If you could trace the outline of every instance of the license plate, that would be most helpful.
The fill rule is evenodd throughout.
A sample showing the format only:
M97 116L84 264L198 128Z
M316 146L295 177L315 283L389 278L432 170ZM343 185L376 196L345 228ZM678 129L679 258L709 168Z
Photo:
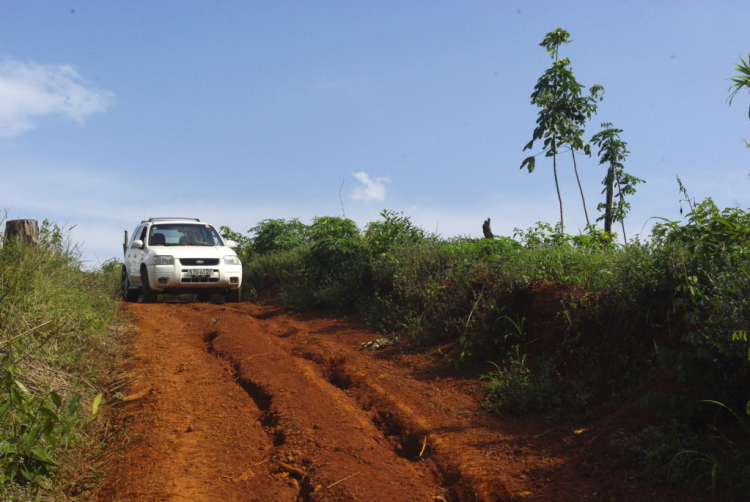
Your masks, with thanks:
M186 273L190 276L210 276L214 273L212 269L189 269Z

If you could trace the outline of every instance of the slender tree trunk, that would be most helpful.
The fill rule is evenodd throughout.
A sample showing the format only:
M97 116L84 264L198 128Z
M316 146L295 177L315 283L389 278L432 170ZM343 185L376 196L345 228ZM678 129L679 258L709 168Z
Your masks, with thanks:
M575 175L578 183L579 189L582 199L583 207L588 227L590 224L589 216L587 210L584 193L582 187L579 175L577 169L577 165L574 151L571 147L571 151L573 162Z
M612 233L613 213L614 179L614 166L610 165L607 174L605 210L604 228L605 232Z
M623 232L623 237L625 245L627 242L627 240L624 223L624 218L620 220ZM619 191L620 201L624 208L625 201L624 203L624 196L622 193L622 188L621 190L619 183L619 179L618 181L618 187Z
M564 233L564 224L563 207L563 203L560 190L557 170L556 163L556 154L553 154L553 169L556 187L559 202L560 212L560 234Z

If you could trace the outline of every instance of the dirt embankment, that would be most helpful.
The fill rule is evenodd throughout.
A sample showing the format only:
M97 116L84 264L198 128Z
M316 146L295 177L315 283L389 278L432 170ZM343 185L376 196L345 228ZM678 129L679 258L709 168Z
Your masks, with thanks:
M126 368L129 384L124 401L128 431L121 452L111 464L107 481L95 499L101 501L474 501L685 500L683 495L635 484L626 470L610 468L608 444L615 423L553 423L542 417L527 421L493 416L483 411L476 378L459 378L444 367L438 349L416 352L401 344L377 351L357 350L378 336L338 319L308 314L292 315L276 308L254 304L163 303L125 305L137 328L132 359Z

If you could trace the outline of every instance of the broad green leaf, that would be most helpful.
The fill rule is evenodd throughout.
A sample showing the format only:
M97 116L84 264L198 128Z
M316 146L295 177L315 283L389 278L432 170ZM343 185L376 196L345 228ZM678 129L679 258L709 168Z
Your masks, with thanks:
M31 394L30 392L20 381L16 380L15 383L18 388L25 394L23 395L30 396Z
M40 407L39 412L44 415L56 421L60 419L58 414L53 410L49 408L45 407Z
M12 387L11 390L11 401L17 405L15 406L21 407L24 405L25 401L24 396L18 390L16 387Z
M62 405L62 400L59 394L54 391L50 393L50 397L54 405L58 408Z
M28 469L24 467L20 467L20 471L24 478L26 478L28 481L35 482L40 478L39 474L34 471Z
M76 414L78 409L78 403L81 399L81 395L75 395L71 400L68 405L68 416L72 416Z
M0 420L2 420L8 412L11 406L11 401L8 401L0 406Z
M24 445L28 448L32 447L36 443L41 432L41 427L38 425L33 426L24 440Z
M529 173L533 172L535 168L535 157L531 156L526 158L523 162L521 166L521 170L522 169L526 166L529 172Z
M55 466L61 465L50 457L46 450L39 446L33 446L30 450L30 452L34 458L44 463Z

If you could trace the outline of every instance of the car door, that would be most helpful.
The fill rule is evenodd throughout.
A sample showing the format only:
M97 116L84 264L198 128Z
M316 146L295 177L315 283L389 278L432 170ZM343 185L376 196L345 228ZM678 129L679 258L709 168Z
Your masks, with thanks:
M144 250L133 246L133 243L137 240L145 241L147 226L143 225L137 227L133 234L126 253L125 258L131 284L140 284L142 281L140 271L140 267L144 257Z

